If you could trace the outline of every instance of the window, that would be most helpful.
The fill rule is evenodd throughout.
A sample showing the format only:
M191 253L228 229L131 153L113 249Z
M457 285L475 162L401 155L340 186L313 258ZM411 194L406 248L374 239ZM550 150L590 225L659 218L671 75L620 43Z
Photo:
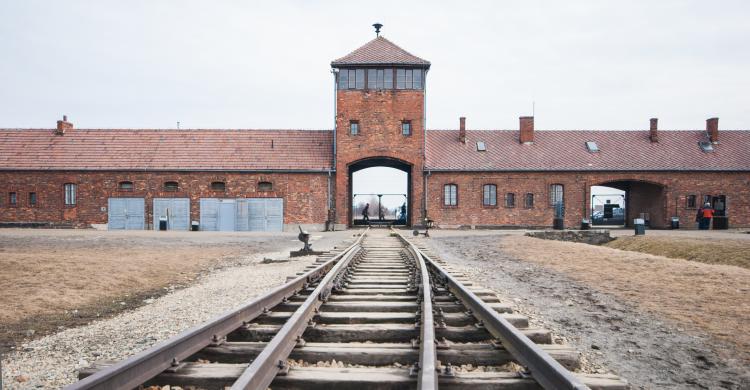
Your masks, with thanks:
M524 207L529 209L534 207L534 194L532 193L526 193L524 199Z
M484 141L477 141L476 144L477 151L486 151L486 145Z
M496 185L492 184L487 184L483 186L483 206L496 206L497 204Z
M353 135L358 135L359 133L359 122L357 121L352 120L351 122L350 120L350 134Z
M696 195L691 195L693 194L686 196L686 208L696 208Z
M68 183L64 185L64 201L65 205L70 206L76 205L77 199L77 184Z
M403 121L401 127L401 129L402 135L409 136L411 135L411 121Z
M393 89L393 70L392 68L390 69L384 69L384 89Z
M29 205L31 206L35 206L37 203L37 196L36 192L29 192L28 197L29 195Z
M265 182L259 182L258 185L258 191L271 191L273 190L273 186L271 182L263 181Z
M216 191L224 191L226 190L226 186L224 182L220 181L215 181L211 183L211 190Z
M338 89L365 89L365 69L339 69L339 74Z
M505 197L505 207L511 208L515 207L515 193L507 193Z
M423 84L422 80L423 78L423 74L422 69L396 69L396 89L422 89Z
M707 203L711 203L712 196L710 195L703 195L703 200L701 204L701 206L705 205Z
M457 185L453 184L446 184L444 187L444 206L457 206Z
M133 191L134 187L134 186L133 182L129 181L122 181L118 183L118 190L123 191Z
M179 187L179 186L178 182L174 181L168 181L164 183L164 191L173 192L174 192L178 191Z
M14 206L18 205L17 204L17 193L15 192L10 192L9 195L9 205Z
M550 205L552 206L559 205L563 204L564 200L563 196L563 185L559 184L551 184L550 187Z
M365 69L356 69L356 79L355 88L358 89L364 89L365 87Z
M585 143L588 151L593 153L598 152L599 152L599 148L596 142L592 141L588 141Z

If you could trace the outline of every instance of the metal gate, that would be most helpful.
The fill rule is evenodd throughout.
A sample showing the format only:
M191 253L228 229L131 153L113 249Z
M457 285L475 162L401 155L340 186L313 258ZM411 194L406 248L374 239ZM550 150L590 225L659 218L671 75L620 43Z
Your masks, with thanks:
M108 198L108 230L143 230L145 227L145 202L144 198Z
M248 199L249 231L283 231L283 198L254 198Z
M235 199L200 198L200 230L208 231L235 230Z
M249 198L227 199L203 198L200 201L200 229L208 231L283 231L283 198Z
M161 217L167 217L167 230L189 230L190 224L190 198L155 198L153 201L153 230L159 230L159 221Z

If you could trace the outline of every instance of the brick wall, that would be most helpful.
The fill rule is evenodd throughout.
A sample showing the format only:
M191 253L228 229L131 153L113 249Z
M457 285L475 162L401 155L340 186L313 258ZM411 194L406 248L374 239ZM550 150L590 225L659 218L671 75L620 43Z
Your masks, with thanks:
M380 91L358 90L337 90L336 143L337 148L336 155L336 221L340 224L349 224L350 203L349 198L350 187L348 170L351 163L373 158L390 158L399 160L410 165L412 170L410 199L411 223L418 224L422 219L422 182L424 135L424 92L415 90L384 90ZM404 120L411 121L412 136L401 135L401 125ZM349 127L352 120L359 121L359 135L349 135Z
M476 226L514 226L551 227L554 213L549 201L549 186L556 183L564 185L565 207L565 226L571 228L579 226L582 218L590 216L591 186L616 182L629 184L629 203L628 218L632 219L642 212L650 213L651 226L658 228L668 227L671 216L679 216L682 227L694 227L695 209L687 208L686 196L696 194L699 204L703 194L726 195L730 227L750 227L750 176L746 173L718 173L684 172L657 173L647 172L619 173L534 172L526 173L457 173L433 172L427 182L427 201L428 217L445 227ZM443 186L450 183L458 185L458 205L454 207L443 206ZM497 188L497 207L484 207L482 200L482 188L484 184L495 184ZM516 203L514 208L504 207L504 197L507 192L515 193ZM525 208L523 196L527 193L534 193L534 208Z
M49 222L83 227L92 224L107 224L108 197L144 197L146 205L146 224L152 221L153 198L191 198L191 220L199 220L199 198L236 198L279 197L284 198L284 224L305 223L323 223L326 219L326 209L322 206L327 203L328 178L326 174L286 173L260 174L255 173L160 172L0 172L0 222ZM65 183L77 183L77 204L73 207L64 205L63 187ZM227 191L219 192L211 190L210 185L214 181L225 181ZM163 184L167 181L176 181L180 184L177 192L164 191ZM263 180L273 183L273 190L268 192L258 191L257 184ZM119 191L118 184L121 180L134 182L133 191ZM17 192L17 206L11 206L8 200L10 191ZM37 192L37 205L32 207L28 198L28 192Z

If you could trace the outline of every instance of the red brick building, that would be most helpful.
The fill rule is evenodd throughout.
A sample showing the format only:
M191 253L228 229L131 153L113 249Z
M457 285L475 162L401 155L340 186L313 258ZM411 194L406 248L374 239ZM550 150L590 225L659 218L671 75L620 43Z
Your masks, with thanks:
M54 129L0 129L0 225L85 226L100 225L115 229L149 229L164 223L171 229L189 229L193 220L204 230L269 230L296 229L297 224L318 230L335 223L338 227L352 225L352 175L363 168L386 166L406 171L408 183L407 225L422 225L427 218L444 227L551 227L555 218L569 228L592 216L591 186L603 185L625 191L625 221L642 216L654 228L668 227L672 218L679 218L683 226L691 226L698 207L707 200L720 212L717 221L732 227L750 227L750 131L719 131L717 118L708 119L705 129L659 131L653 118L649 129L628 131L536 131L533 117L520 117L518 130L468 130L462 117L457 130L425 130L425 89L430 63L409 53L380 36L332 63L336 86L336 128L332 130L163 130L77 129L63 117Z

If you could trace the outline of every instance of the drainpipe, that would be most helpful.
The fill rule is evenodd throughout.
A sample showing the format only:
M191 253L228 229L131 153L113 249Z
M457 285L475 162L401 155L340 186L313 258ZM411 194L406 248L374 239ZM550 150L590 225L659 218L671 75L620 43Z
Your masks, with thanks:
M428 191L428 179L431 174L431 171L427 171L425 175L424 174L423 185L423 207L424 205L423 214L423 218L426 224L427 214L427 209L428 205L427 200L428 199L427 195Z
M333 168L336 169L337 155L336 157L337 147L336 143L337 137L337 94L338 88L337 79L338 69L332 69L331 72L334 78L334 106L333 104L334 112L333 137Z
M426 140L427 136L426 113L427 106L426 108L427 80L427 74L430 68L426 68L424 72L423 83L424 92L423 93L423 133L422 168L424 174L424 170L426 161ZM423 222L426 226L427 212L427 177L432 173L428 171L426 175L423 174L424 179L423 180Z
M335 231L334 227L335 221L331 221L332 199L332 170L330 169L328 170L327 185L327 203L328 207L327 214L326 218L328 222L328 225L326 230L331 231Z

